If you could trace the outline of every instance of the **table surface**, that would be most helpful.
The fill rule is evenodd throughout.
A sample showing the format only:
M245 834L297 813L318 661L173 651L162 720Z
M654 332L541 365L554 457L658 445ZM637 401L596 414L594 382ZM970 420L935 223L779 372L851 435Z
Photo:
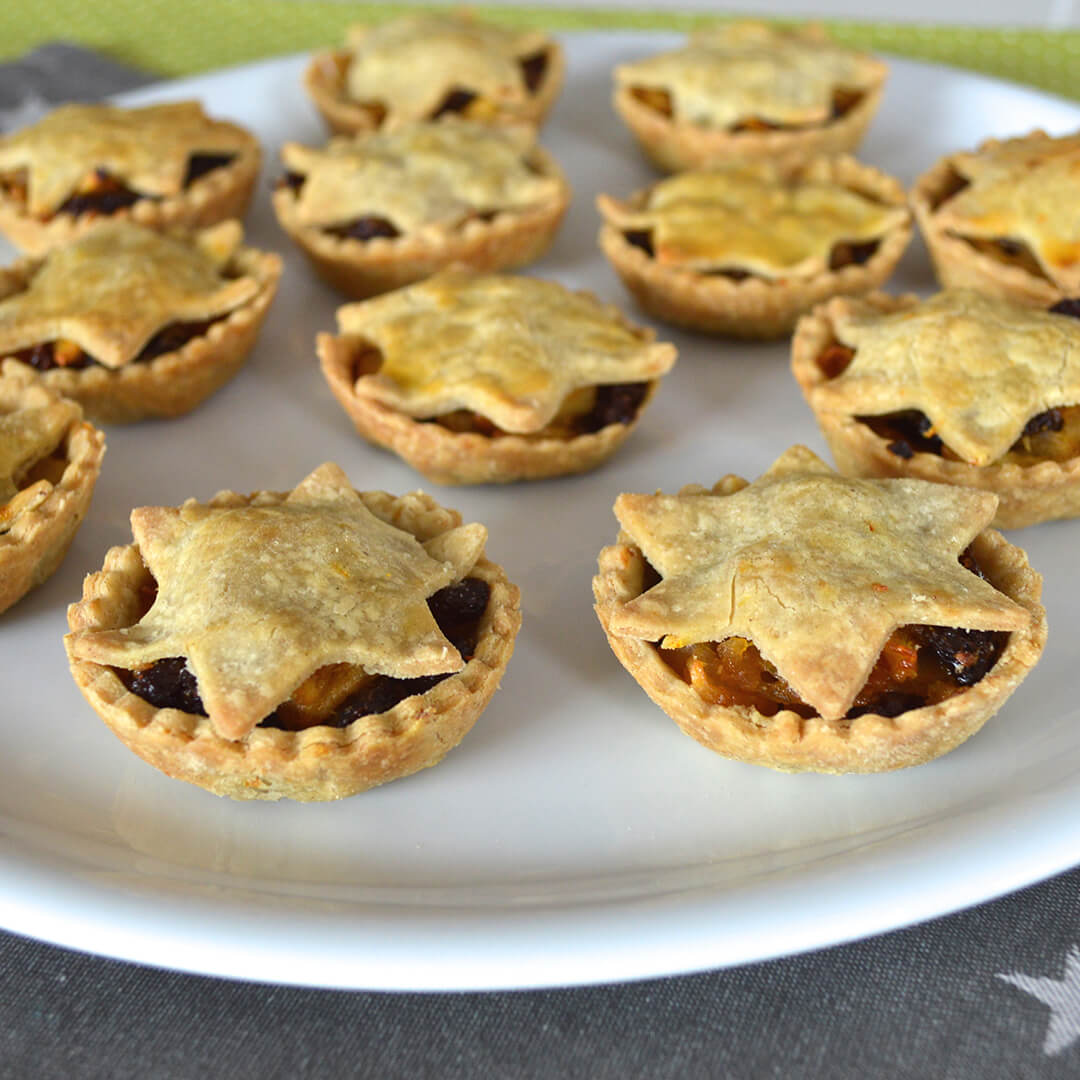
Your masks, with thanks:
M71 1075L80 1077L402 1075L588 1076L925 1077L964 1078L1073 1077L1080 1066L1080 869L997 901L910 929L811 954L698 975L620 985L544 991L423 995L330 991L244 983L161 971L70 951L0 932L4 1025L0 1040L0 1077ZM83 51L51 49L0 70L0 109L12 107L15 86L51 100L119 91L147 79Z

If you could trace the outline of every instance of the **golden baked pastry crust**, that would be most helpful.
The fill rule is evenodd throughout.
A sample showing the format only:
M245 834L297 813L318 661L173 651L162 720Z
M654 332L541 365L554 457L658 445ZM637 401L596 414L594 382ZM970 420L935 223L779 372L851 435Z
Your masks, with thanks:
M904 524L903 510L893 517L880 502L869 522L873 527L856 547L875 546L888 533L880 549L902 551L890 537L897 523L913 536L930 523L935 570L942 568L960 593L908 594L882 624L924 621L913 612L926 603L941 604L960 625L1010 626L1009 640L995 665L977 682L946 700L889 717L868 713L848 720L843 716L852 693L836 685L858 683L860 675L841 654L850 646L872 655L879 633L867 640L866 614L881 603L889 613L893 600L891 587L864 589L862 614L852 605L852 624L829 615L832 631L822 639L801 619L811 617L811 604L833 599L837 586L857 597L846 540L860 535L855 515L849 519L843 540L815 533L813 581L800 586L797 547L782 543L773 555L760 539L730 557L742 582L731 595L732 628L751 639L792 684L809 681L801 696L832 701L825 713L805 718L785 708L770 717L751 707L711 705L664 663L653 641L626 627L643 613L659 610L657 598L633 615L645 595L646 555L638 541L624 527L616 544L601 551L594 587L597 613L614 653L652 699L692 737L725 756L786 771L839 773L885 771L926 762L952 749L976 731L999 708L1039 658L1046 635L1045 613L1040 604L1041 579L1029 566L1023 552L980 524L992 513L993 496L901 481L838 481L838 492L857 492L865 484L912 484L896 489L925 522ZM792 448L763 476L776 493L777 482L806 475L816 479L814 509L833 508L820 481L832 472L801 447ZM674 560L660 584L688 606L691 621L704 611L696 597L726 595L708 588L687 592L671 588L671 578L696 575L700 567L692 552L667 550L663 558ZM620 496L620 500L688 502L711 510L714 497L726 501L749 487L743 479L728 475L710 490L694 485L677 496ZM972 573L965 584L949 566L949 551L965 546L974 533L970 549L999 599L977 612L987 598L986 586ZM953 521L959 532L949 537L947 526L934 527L935 512L949 504L934 494L942 489L956 492ZM838 543L847 567L827 585L816 581ZM783 593L773 608L752 598L760 589L782 585ZM800 610L775 625L772 617L801 592ZM722 506L722 512L739 526L739 513ZM889 577L894 568L866 566ZM936 509L927 513L923 499L934 500ZM631 501L619 516L637 512ZM783 640L789 631L796 635L796 645Z
M817 25L784 32L754 21L736 21L697 31L680 50L616 68L613 105L652 162L668 173L701 168L727 161L769 161L794 168L818 156L844 153L856 148L879 107L888 67L879 59L833 45ZM858 98L838 116L831 115L832 90L856 91ZM670 115L641 99L636 90L667 93L671 108ZM752 122L769 119L760 112L764 109L790 126L760 130ZM749 130L732 130L739 120L751 121ZM709 117L708 123L698 122L698 116Z
M171 520L211 518L218 525L221 513L249 515L254 509L274 527L291 506L305 513L310 503L335 508L344 497L346 519L372 515L392 546L413 545L434 569L422 571L429 586L456 573L485 581L491 589L473 656L464 664L453 649L443 662L421 650L428 667L459 669L423 693L410 696L384 712L360 717L342 729L321 724L297 732L240 723L229 731L248 730L237 739L223 736L216 721L172 708L157 708L128 690L108 664L84 658L80 653L108 648L146 613L145 590L155 584L137 544L110 549L103 570L86 578L83 599L69 608L70 634L65 639L73 676L88 701L129 748L166 774L236 799L290 799L309 801L341 798L435 764L465 736L494 692L510 658L520 621L518 589L482 554L483 528L461 525L460 515L420 493L397 497L381 492L353 492L356 503L344 494L347 482L337 466L324 465L290 493L259 492L247 497L224 491L202 506L193 501L168 514ZM294 683L317 660L297 656L283 680ZM341 592L315 584L311 589L329 598L329 611L351 613L334 599ZM291 632L292 615L278 616L271 607L262 618ZM388 648L399 630L382 647L368 630L365 648ZM401 622L392 603L384 611L388 626ZM351 655L353 647L342 629L340 652ZM318 601L304 618L316 619L325 601ZM247 655L242 641L236 656ZM284 683L276 668L271 678Z
M422 279L451 264L482 272L519 268L541 257L550 246L570 202L570 188L555 159L532 141L531 129L507 127L492 130L471 122L447 122L333 140L323 154L287 143L282 157L290 171L306 165L303 175L316 175L325 164L336 173L325 186L335 197L308 207L290 186L279 185L272 197L279 223L304 252L321 278L344 294L360 300ZM401 235L363 240L335 235L327 226L367 217L385 218L395 226ZM410 166L410 149L422 150L423 168ZM353 176L342 175L341 161L354 165Z
M1055 138L1038 129L1025 136L1005 140L987 139L973 153L959 152L942 158L916 181L911 193L911 204L942 287L969 287L1009 300L1047 307L1066 297L1080 295L1080 234L1063 207L1076 197L1080 163L1080 135ZM998 241L1023 245L1024 258L1016 258L994 249Z
M1027 464L1001 459L1031 418L1045 409L1080 403L1080 322L1067 316L1055 316L957 289L947 291L927 302L913 295L893 296L877 293L856 300L838 299L822 305L799 321L792 343L792 369L842 474L859 476L908 477L992 491L1000 500L992 523L999 528L1020 528L1043 521L1080 516L1080 457ZM881 324L891 329L886 366L872 369L845 391L819 367L818 359L834 341L858 349L857 335L847 329L854 323L867 327ZM930 417L936 434L954 451L964 451L964 458L954 459L916 449L907 459L887 449L891 442L855 417L899 411L915 407ZM921 331L915 317L927 312L927 323ZM890 316L904 314L903 322L887 322ZM907 359L895 355L907 343Z
M629 323L618 311L585 293L573 293L554 283L523 277L445 272L405 290L338 310L339 335L320 334L317 346L324 376L361 435L393 451L433 481L446 484L504 482L575 473L593 468L614 452L632 430L655 390L658 378L674 364L675 347L655 341L651 330ZM564 401L578 389L623 383L646 383L645 394L629 422L612 422L595 432L568 436L551 428ZM492 437L475 431L454 431L428 420L465 408L489 421L504 433ZM357 373L357 354L373 346L382 354L378 370ZM459 345L450 359L440 346L450 337Z
M132 109L103 105L63 105L36 125L0 139L0 175L28 171L27 198L16 197L0 183L0 229L23 253L38 255L71 242L101 222L103 215L97 212L76 215L57 209L98 166L146 197L108 213L108 220L129 220L152 229L204 228L230 218L240 218L249 204L260 167L261 150L255 137L237 125L207 117L198 102L180 102ZM200 152L232 154L234 159L182 186L190 154Z
M539 127L557 98L564 79L565 59L559 43L539 31L517 31L482 22L466 14L431 13L402 16L377 26L357 25L348 30L346 47L317 53L304 71L304 87L333 133L353 134L431 118L445 96L458 89L477 91L477 101L464 115L491 124L526 122ZM534 92L528 90L521 72L508 72L507 64L543 53L544 73ZM364 70L372 98L356 100L357 72ZM399 87L403 96L394 97Z
M82 420L79 405L63 399L43 385L23 365L5 360L0 377L0 452L3 458L2 481L4 502L0 509L0 611L6 610L32 588L42 583L57 569L88 510L106 446L103 432ZM36 472L42 475L30 483L28 477ZM14 422L24 430L8 431Z
M709 174L685 174L638 192L624 203L601 194L597 203L605 219L598 238L602 250L642 309L663 321L700 331L746 338L774 338L790 332L800 314L833 295L857 295L876 288L889 277L910 241L912 226L903 189L896 180L849 157L821 158L789 173L762 163L736 173L760 180L755 186L763 193L776 190L790 203L785 209L787 224L797 219L797 204L788 191L802 187L819 192L853 193L881 206L882 224L876 249L864 263L852 262L833 271L820 256L803 260L802 273L792 273L789 266L772 279L756 273L740 279L717 273L703 273L692 265L667 265L627 239L625 232L647 209L654 192L668 184L685 184L688 178ZM738 257L733 254L729 269L740 269ZM835 243L852 240L851 236L836 235ZM757 237L768 238L763 222Z
M228 221L196 234L160 234L126 222L107 222L52 255L20 259L0 275L0 352L9 354L32 345L58 339L71 340L104 362L83 368L56 367L39 374L44 384L79 403L92 419L113 423L180 415L191 410L236 374L250 351L276 290L282 267L280 256L243 246L240 224ZM145 362L133 360L150 335L173 321L215 318L209 329L180 347ZM129 282L137 279L146 299L141 319L131 318ZM42 280L49 286L39 299L34 285Z

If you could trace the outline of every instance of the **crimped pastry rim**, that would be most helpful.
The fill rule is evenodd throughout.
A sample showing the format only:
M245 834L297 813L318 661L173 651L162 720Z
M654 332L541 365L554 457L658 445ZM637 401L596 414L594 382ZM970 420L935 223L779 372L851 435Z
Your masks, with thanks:
M60 564L89 506L105 452L104 433L85 420L72 421L62 440L66 445L67 462L61 476L42 503L19 515L8 530L0 534L0 611L4 611L37 585L42 583ZM2 364L3 382L17 390L11 399L17 403L29 397L40 399L42 387L25 366L9 360Z
M636 427L660 380L649 380L647 393L630 423L611 423L598 431L569 438L528 438L513 434L493 438L474 432L454 432L436 423L424 423L372 399L355 394L351 368L352 347L345 337L322 332L317 338L316 346L321 369L336 399L364 438L395 453L431 481L445 485L513 482L573 474L593 469L612 456Z
M242 127L223 121L216 121L232 128L246 139L246 146L237 150L234 160L205 174L179 193L158 199L144 198L107 215L58 213L44 223L26 212L17 201L0 192L0 231L25 255L42 256L51 249L70 243L102 222L125 220L159 231L175 228L197 229L211 226L229 218L241 218L251 200L261 163L261 148L255 136Z
M836 270L827 270L802 279L790 278L774 281L753 275L738 281L722 275L708 275L683 268L665 266L625 239L621 231L605 219L599 234L599 245L621 279L645 310L664 321L702 331L754 338L768 338L786 335L800 315L818 303L835 295L859 295L880 286L892 273L910 242L914 228L910 214L905 222L884 232L876 252L863 264L853 263ZM827 160L831 180L889 206L906 207L907 201L902 186L894 177L844 154ZM631 208L643 207L655 184L634 192L624 203Z
M433 765L462 740L490 700L508 664L521 619L519 589L509 582L502 567L482 556L468 575L484 579L492 590L474 655L463 668L422 694L410 696L383 713L361 717L345 728L315 727L298 732L259 727L237 743L219 736L208 719L169 708L159 709L128 691L110 668L72 656L69 635L64 639L73 678L88 702L127 747L166 774L234 799L321 801L342 798ZM102 570L86 576L82 599L67 608L71 633L130 625L140 586L151 578L134 543L109 549ZM424 541L460 524L462 516L419 491L397 497L384 492L357 492L370 512ZM290 493L258 491L248 497L224 490L206 502L211 506L279 505Z
M316 270L347 295L362 299L425 278L439 268L457 264L482 272L516 268L540 258L551 244L571 201L571 189L563 171L552 155L535 144L522 157L539 166L544 175L558 181L558 193L550 199L527 208L499 210L491 220L470 219L460 228L448 229L436 225L394 238L378 237L365 241L333 235L319 227L302 224L296 216L296 194L283 185L272 192L272 205L280 226L312 262Z
M938 704L914 709L893 718L870 714L834 724L817 717L806 719L787 709L768 717L750 707L710 705L673 673L651 643L612 634L608 621L618 606L640 594L644 557L631 538L621 531L616 544L602 549L593 583L595 609L612 651L652 700L690 736L725 757L786 772L863 773L889 771L925 763L955 748L978 730L999 709L1038 660L1046 640L1046 617L1040 601L1042 578L1029 565L1025 553L993 529L986 529L973 540L977 560L991 582L1033 614L1028 630L1013 632L998 662L978 683ZM712 490L727 495L738 487L729 476Z
M977 466L917 450L909 460L887 451L888 441L849 414L822 409L815 401L815 389L828 381L815 359L834 338L830 307L826 302L799 320L792 342L791 369L842 474L881 477L907 477L992 491L999 496L999 506L992 523L997 528L1019 528L1045 521L1080 515L1080 454L1064 462L1048 460L1024 466L1015 462ZM915 293L896 296L873 292L859 299L887 314L915 307L923 301Z
M376 130L369 108L344 97L342 93L346 69L353 52L347 48L334 48L315 53L305 68L302 79L303 87L331 131L337 134L354 134ZM539 128L543 124L562 87L565 75L565 55L558 42L550 38L546 41L547 64L543 82L538 92L530 96L527 108L510 113L497 111L486 123L499 124L527 123Z
M41 373L13 358L9 358L56 392L79 402L90 419L108 423L125 423L151 417L173 417L190 411L236 374L248 354L277 289L283 266L281 255L241 245L233 254L225 268L255 278L260 288L250 299L212 323L206 332L186 342L181 348L162 354L147 362L131 363L115 370L98 364L79 369L55 368ZM23 290L43 261L43 257L21 257L0 276L0 300Z
M678 121L634 98L629 85L616 85L612 98L613 107L651 160L667 172L677 172L727 161L773 161L793 166L802 164L817 156L838 154L852 150L859 144L880 105L888 72L887 64L879 60L879 80L864 89L862 98L840 118L815 127L791 130L729 132Z
M1005 263L977 250L965 240L951 234L940 225L936 217L935 203L956 171L952 163L956 154L949 154L942 157L916 180L910 192L909 201L922 236L931 256L937 278L943 287L971 287L1005 299L1048 307L1066 297L1067 293L1048 279L1034 275L1019 266ZM990 138L976 146L975 154L997 146L1006 140ZM1049 137L1038 129L1023 138Z

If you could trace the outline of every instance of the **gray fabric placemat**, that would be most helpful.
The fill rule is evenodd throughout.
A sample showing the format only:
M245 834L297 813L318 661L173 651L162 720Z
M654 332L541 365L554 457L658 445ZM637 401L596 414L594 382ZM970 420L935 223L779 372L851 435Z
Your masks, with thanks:
M568 1078L817 1077L966 1080L1024 1080L1029 1077L1072 1078L1080 1075L1080 869L992 903L906 930L815 953L717 972L621 985L544 991L422 995L332 991L250 984L152 969L69 951L0 931L0 1078L257 1077L564 1077ZM50 102L101 97L153 81L150 74L123 68L74 46L49 45L0 68L0 131L32 121Z

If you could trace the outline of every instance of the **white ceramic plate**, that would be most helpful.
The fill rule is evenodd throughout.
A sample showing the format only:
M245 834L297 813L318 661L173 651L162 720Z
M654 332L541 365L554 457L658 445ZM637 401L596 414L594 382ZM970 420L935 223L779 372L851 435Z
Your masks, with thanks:
M522 588L525 622L504 686L466 741L437 768L334 805L236 804L164 777L126 751L85 704L68 676L61 643L67 607L110 544L127 542L129 508L206 497L218 490L288 489L324 459L340 462L356 486L402 492L422 485L407 466L359 441L320 377L312 350L315 332L332 328L337 298L315 281L273 222L268 196L283 139L319 143L324 133L298 87L303 58L288 58L165 85L129 101L201 97L210 111L253 127L267 146L267 166L249 222L252 241L287 253L287 275L256 352L241 376L189 418L113 429L95 503L60 572L0 620L5 684L0 762L0 926L59 944L188 971L309 985L393 989L532 987L630 979L734 964L823 946L917 921L1001 894L1068 867L1080 857L1080 733L1074 655L1080 629L1080 589L1073 574L1080 522L1036 527L1019 537L1047 579L1051 642L1037 670L977 737L938 762L892 775L840 778L786 776L720 759L679 732L617 664L592 613L590 583L598 551L616 533L611 504L619 491L671 490L732 471L754 478L793 441L825 451L787 369L786 347L745 345L669 333L682 355L640 427L613 463L588 476L498 489L443 489L436 494L490 529L489 552ZM669 37L609 33L569 37L569 83L543 139L570 172L577 198L556 245L535 272L628 303L595 247L597 191L625 195L652 177L607 104L613 64L673 44ZM954 70L896 60L883 108L861 156L909 182L942 153L1040 125L1056 133L1080 126L1080 107ZM893 287L933 290L926 255L916 246Z

